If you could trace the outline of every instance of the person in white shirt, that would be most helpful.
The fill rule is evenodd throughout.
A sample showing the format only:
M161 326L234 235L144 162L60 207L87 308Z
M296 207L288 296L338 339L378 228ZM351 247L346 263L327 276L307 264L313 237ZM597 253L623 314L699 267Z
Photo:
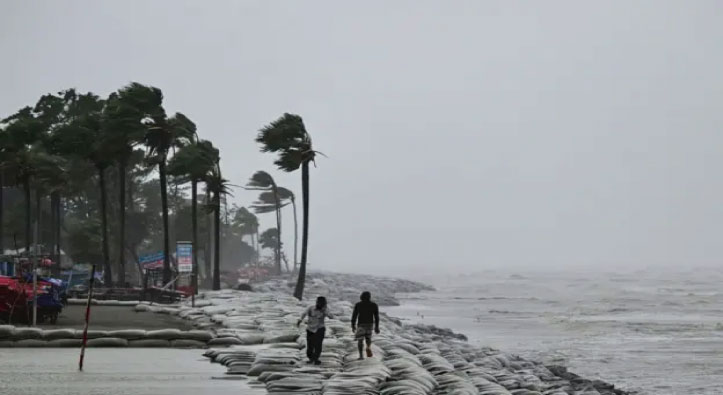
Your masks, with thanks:
M312 363L317 365L321 365L320 356L322 351L322 347L325 334L325 318L328 317L334 319L333 315L328 311L326 298L322 296L317 298L315 306L311 306L304 311L297 323L297 326L300 326L305 317L308 317L307 326L307 351L308 363Z

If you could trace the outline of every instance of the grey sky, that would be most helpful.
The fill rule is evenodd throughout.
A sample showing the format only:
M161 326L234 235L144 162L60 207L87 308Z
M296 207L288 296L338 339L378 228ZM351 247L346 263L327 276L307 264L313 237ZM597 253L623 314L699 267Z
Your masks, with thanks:
M723 216L722 138L723 69L721 3L714 1L622 1L602 2L416 1L387 2L97 1L5 1L0 4L0 116L33 102L43 93L74 87L104 95L134 80L164 89L167 110L184 112L199 125L199 133L221 147L224 175L240 185L257 169L272 170L272 156L259 153L253 139L258 128L287 111L302 115L318 149L330 156L313 169L310 262L316 268L389 273L480 270L504 266L570 266L711 265L720 263ZM299 191L299 175L276 174L281 183ZM237 190L235 201L247 205L255 195ZM292 222L284 221L287 247L292 247Z

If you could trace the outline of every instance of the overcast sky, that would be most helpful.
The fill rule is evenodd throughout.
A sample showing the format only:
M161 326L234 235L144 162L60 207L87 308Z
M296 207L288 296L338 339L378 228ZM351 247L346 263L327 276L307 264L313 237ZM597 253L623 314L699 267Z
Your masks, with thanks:
M105 95L134 80L162 88L168 112L182 111L197 123L200 134L221 148L223 172L234 184L243 184L256 169L272 170L281 184L300 192L300 174L282 175L273 169L273 155L260 153L253 140L257 129L287 111L302 115L318 149L326 154L311 173L310 267L390 274L433 272L465 272L504 267L570 267L691 266L720 264L723 248L723 30L721 2L713 1L411 1L322 2L216 1L88 1L2 1L0 10L0 117L34 102L45 93L72 87ZM285 213L285 240L292 255L292 212ZM237 190L234 201L247 205L255 195Z

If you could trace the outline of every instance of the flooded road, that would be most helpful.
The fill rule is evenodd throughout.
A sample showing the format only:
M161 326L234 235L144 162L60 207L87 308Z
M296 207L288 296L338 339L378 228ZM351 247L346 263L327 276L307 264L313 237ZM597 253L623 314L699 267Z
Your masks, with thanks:
M109 348L90 348L86 350L85 366L83 373L77 370L79 349L18 348L14 349L0 349L0 394L15 395L196 395L210 394L217 395L262 394L266 391L251 390L243 380L213 379L230 377L225 375L226 368L218 364L212 364L202 356L203 350L132 348L113 349Z

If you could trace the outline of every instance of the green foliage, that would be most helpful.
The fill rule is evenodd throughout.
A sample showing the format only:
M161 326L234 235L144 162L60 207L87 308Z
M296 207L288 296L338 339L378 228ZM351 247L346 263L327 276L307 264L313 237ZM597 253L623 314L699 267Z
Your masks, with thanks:
M294 114L285 113L285 114L260 130L256 138L256 142L260 144L262 152L270 152L277 153L278 157L275 163L279 169L289 172L297 170L303 162L313 160L315 156L315 152L313 151L311 137L307 132L301 117Z
M263 248L268 249L275 250L280 247L278 236L278 230L275 228L269 228L260 234L259 239L259 243Z

